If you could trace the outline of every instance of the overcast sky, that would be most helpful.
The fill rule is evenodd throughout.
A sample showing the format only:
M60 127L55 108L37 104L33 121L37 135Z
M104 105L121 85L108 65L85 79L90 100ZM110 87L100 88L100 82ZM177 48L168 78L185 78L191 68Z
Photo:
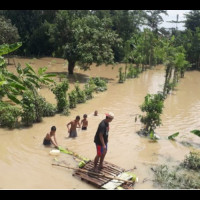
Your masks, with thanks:
M170 28L174 27L172 28L176 28L176 24L174 23L175 24L171 23L166 22L168 21L171 21L172 20L176 21L177 17L177 13L179 15L179 19L177 20L182 21L186 19L184 15L185 14L190 12L190 10L167 10L168 16L166 15L160 15L162 16L164 21L160 26L161 27ZM177 24L178 30L183 30L185 29L184 24L185 23L179 23Z

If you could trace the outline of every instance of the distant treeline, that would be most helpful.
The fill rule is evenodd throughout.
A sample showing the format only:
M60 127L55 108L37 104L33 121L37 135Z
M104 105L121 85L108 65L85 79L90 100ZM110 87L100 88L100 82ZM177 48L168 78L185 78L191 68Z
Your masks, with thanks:
M167 29L159 26L163 21L161 14L167 14L167 10L0 10L0 44L9 44L21 41L23 46L14 53L21 56L31 56L35 57L48 56L62 57L68 60L69 64L68 68L69 73L73 73L73 69L75 62L79 62L83 66L87 67L93 62L100 64L104 63L109 64L115 62L123 62L136 63L139 58L134 51L139 49L138 44L138 40L141 44L141 37L148 49L141 49L142 53L146 56L144 64L151 65L159 63L159 60L153 56L154 54L157 41L166 38L170 39L173 35L175 38L174 45L181 46L185 49L186 59L192 64L192 68L200 68L200 10L193 10L186 14L186 19L184 23L186 28L183 32L176 29ZM179 23L178 20L173 23ZM148 33L146 29L150 30Z

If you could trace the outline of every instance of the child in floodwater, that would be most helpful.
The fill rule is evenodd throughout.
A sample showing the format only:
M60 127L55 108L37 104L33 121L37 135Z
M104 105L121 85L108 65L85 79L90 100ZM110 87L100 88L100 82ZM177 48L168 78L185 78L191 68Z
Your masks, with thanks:
M82 126L82 130L87 130L88 122L87 118L87 114L85 114L84 113L83 118L81 121Z
M68 131L69 135L69 137L77 137L77 133L76 128L80 128L80 122L79 124L80 118L80 116L76 116L75 120L72 121L67 124ZM69 129L70 124L71 126Z
M98 116L98 111L96 109L94 112L94 116Z
M56 130L56 127L54 126L52 126L50 132L51 133L47 133L43 141L43 143L46 147L46 145L50 145L53 144L57 149L58 147L58 146L55 134Z

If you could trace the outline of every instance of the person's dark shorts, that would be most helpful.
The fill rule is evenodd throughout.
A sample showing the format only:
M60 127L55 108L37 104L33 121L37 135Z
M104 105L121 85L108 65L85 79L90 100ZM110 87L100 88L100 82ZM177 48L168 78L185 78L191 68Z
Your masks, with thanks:
M75 130L70 132L70 137L77 137L77 131Z
M96 145L97 151L97 155L100 156L102 155L103 151L103 146L99 145ZM107 143L106 145L106 151L107 149Z
M51 145L51 141L44 138L43 143L43 145Z
M82 130L87 130L87 127L82 127Z

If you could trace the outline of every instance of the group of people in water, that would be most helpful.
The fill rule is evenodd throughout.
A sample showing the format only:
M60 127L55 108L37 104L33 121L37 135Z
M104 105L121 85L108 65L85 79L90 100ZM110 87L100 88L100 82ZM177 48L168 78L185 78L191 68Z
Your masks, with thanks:
M69 136L70 137L77 137L77 132L76 128L81 128L83 130L87 130L88 125L87 114L84 114L80 124L80 115L76 116L75 120L70 121L67 125ZM55 134L56 132L56 127L54 126L52 126L50 132L46 134L45 139L44 137L43 144L46 146L50 146L52 143L57 149L58 147L58 145ZM94 116L98 116L98 112L96 109L94 112Z
M103 161L105 156L107 152L108 144L108 140L109 124L114 118L114 114L111 112L105 114L106 116L106 118L100 122L95 135L94 138L94 142L96 145L97 154L96 155L94 161L94 171L98 172L99 169L100 171L103 167ZM76 116L75 120L70 121L66 126L67 126L69 137L77 137L77 132L76 128L80 128L83 130L87 130L88 125L87 114L84 114L82 119L80 123L80 115ZM56 148L59 148L56 138L55 134L56 132L56 127L54 126L52 126L50 132L46 134L45 139L44 137L43 144L45 145L49 145L53 144ZM94 116L98 116L98 112L97 109L94 113ZM100 163L98 168L97 169L97 165L100 158Z

